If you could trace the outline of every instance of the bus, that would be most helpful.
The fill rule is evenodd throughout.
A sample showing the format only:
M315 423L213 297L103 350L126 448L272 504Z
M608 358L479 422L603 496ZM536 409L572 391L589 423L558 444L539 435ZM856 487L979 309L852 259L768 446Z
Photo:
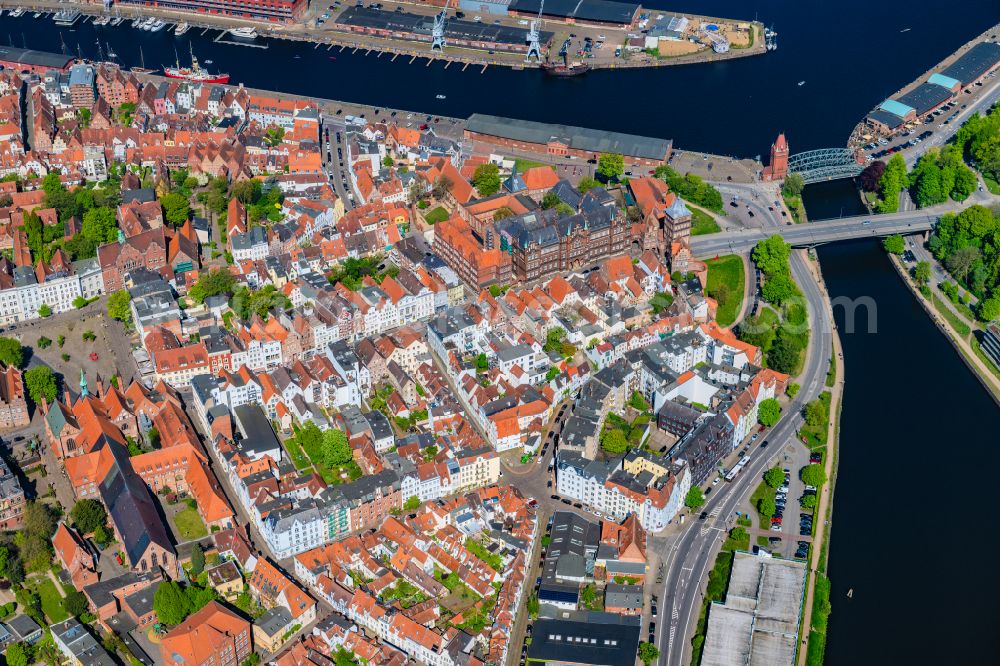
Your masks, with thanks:
M740 460L724 477L727 482L732 482L740 473L743 469L750 461L750 456L743 456Z

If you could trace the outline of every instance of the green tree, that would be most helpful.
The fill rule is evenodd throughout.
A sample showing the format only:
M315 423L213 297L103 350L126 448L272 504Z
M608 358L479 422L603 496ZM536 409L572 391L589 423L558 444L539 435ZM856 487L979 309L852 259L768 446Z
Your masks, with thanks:
M205 565L205 554L200 544L196 543L195 544L191 552L190 571L196 577L204 571Z
M472 181L476 189L480 196L487 197L497 193L501 187L501 180L499 174L499 168L496 164L490 163L485 163L476 167L473 176Z
M791 245L785 242L780 235L774 234L766 239L759 241L753 250L752 257L757 265L766 275L770 276L788 272Z
M128 291L123 289L115 292L109 296L107 307L108 316L120 322L131 328L132 320L131 310L130 307L131 297Z
M777 423L780 417L781 409L779 402L774 397L761 402L758 411L758 422L767 427L770 427Z
M800 504L802 508L810 509L814 509L817 505L817 496L814 494L807 494L802 496L800 500Z
M196 303L201 303L207 298L213 296L232 293L235 283L235 279L231 272L224 268L220 268L203 273L189 291L188 294Z
M760 514L766 519L768 519L775 514L776 508L775 500L770 495L759 499L757 507Z
M818 464L809 464L802 468L800 475L801 480L807 485L818 487L824 484L826 480L826 474L822 465Z
M160 584L154 596L153 606L160 622L169 625L176 625L181 623L191 611L191 603L189 597L177 582L168 580Z
M115 242L118 236L118 228L114 210L102 207L89 209L83 216L81 232L84 237L96 245L100 245Z
M93 499L83 499L77 501L70 512L70 517L75 528L83 534L88 534L94 531L100 526L106 524L107 516L104 506L100 501Z
M14 642L7 647L5 657L7 666L27 666L29 662L28 653L25 644Z
M348 441L346 433L342 430L332 428L323 433L322 448L325 462L329 467L333 467L346 464L353 459L352 451Z
M885 213L894 212L898 209L900 193L908 184L905 162L901 153L895 153L889 161L879 183L879 193L881 200L878 208L880 212Z
M275 126L267 129L265 133L264 140L267 145L271 147L275 147L281 143L285 135L285 129L281 127Z
M916 282L920 285L925 285L930 281L932 274L930 263L927 261L918 261L913 270L913 275Z
M700 486L692 486L689 490L685 497L684 503L689 509L696 510L705 504L705 498Z
M63 608L68 614L74 617L78 617L89 611L89 604L85 595L77 590L72 590L67 594L63 600Z
M983 321L990 322L1000 317L1000 291L994 296L980 301L978 308L978 317Z
M493 221L499 221L514 216L513 210L507 206L502 206L496 210L493 215Z
M556 207L561 201L558 196L554 192L550 191L542 197L541 205L543 209L550 209Z
M805 185L804 177L799 173L794 173L794 172L787 175L783 184L782 191L786 196L792 197L796 197L800 195L804 189Z
M805 419L807 424L812 427L817 427L823 425L828 417L827 407L821 400L817 399L808 403L805 408Z
M56 379L50 368L46 366L36 366L27 370L24 374L25 385L29 396L36 405L42 404L42 399L46 400L50 403L55 400L57 393L57 386Z
M404 504L402 508L406 511L413 511L417 509L421 506L422 502L418 496L414 495L409 497Z
M577 184L577 190L582 193L586 193L595 188L601 188L601 183L592 177L588 176L584 176Z
M786 374L790 374L794 373L799 363L801 347L797 345L792 336L785 334L783 328L778 334L767 354L767 363L769 368Z
M485 353L479 353L476 358L476 367L478 372L485 372L489 369L489 365L488 358Z
M628 441L624 432L616 428L606 430L601 438L601 447L609 453L616 455L624 453L629 449Z
M188 199L181 194L175 192L171 192L163 196L160 200L161 205L164 211L164 216L167 222L174 226L180 226L188 219L190 212L190 207Z
M50 317L53 313L51 306L46 303L42 303L37 310L39 316L43 318Z
M789 382L786 388L786 393L789 398L794 398L797 394L801 388L800 384L793 382Z
M778 488L784 481L784 473L781 468L775 467L767 470L764 475L764 480L767 485L772 488Z
M7 366L16 367L20 367L23 362L23 349L20 341L14 338L6 337L0 337L0 361Z
M607 153L600 155L598 160L597 173L604 177L607 181L618 180L624 173L624 162L623 155L618 153Z
M898 255L902 255L905 250L905 242L901 234L895 234L885 238L883 242L883 246L886 252Z
M798 294L798 289L796 285L789 274L785 272L781 272L770 276L766 279L761 289L762 296L766 302L778 305L782 305Z

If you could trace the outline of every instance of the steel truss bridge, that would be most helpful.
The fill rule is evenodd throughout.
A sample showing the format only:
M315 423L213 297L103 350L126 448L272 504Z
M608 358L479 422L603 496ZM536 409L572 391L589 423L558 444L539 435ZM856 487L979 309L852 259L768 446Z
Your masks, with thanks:
M843 178L852 178L858 176L864 168L864 164L859 164L853 151L847 148L824 148L791 155L789 159L788 169L789 173L798 173L803 176L806 184Z

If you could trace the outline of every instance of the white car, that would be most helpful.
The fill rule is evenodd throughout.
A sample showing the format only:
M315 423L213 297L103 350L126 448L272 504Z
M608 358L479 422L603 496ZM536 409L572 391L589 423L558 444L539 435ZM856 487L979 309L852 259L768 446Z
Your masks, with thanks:
M479 16L475 16L473 20L474 22L478 22L477 23L482 21L482 18Z
M519 25L527 25L530 23L526 20L520 20L518 21Z

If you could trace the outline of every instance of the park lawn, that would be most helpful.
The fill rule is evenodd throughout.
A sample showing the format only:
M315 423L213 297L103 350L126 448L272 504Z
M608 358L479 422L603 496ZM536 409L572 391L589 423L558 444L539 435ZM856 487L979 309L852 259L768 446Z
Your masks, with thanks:
M971 327L950 309L936 294L932 294L932 301L934 306L938 311L949 323L953 327L957 334L963 338L968 338L971 332Z
M198 514L197 509L188 507L174 516L174 523L181 537L187 540L192 540L201 538L208 535L208 531L200 515Z
M993 177L989 175L984 173L982 174L984 182L989 192L996 195L1000 195L1000 184Z
M794 221L797 224L802 223L807 221L806 211L802 200L800 196L794 197L784 196L784 201L791 213Z
M716 319L720 327L728 327L735 323L736 319L742 308L745 278L743 261L741 257L736 255L726 255L715 259L711 259L706 262L708 268L707 285L707 292L710 296L714 296L723 284L728 288L728 295L724 303L719 303L716 315Z
M515 158L515 168L519 173L523 173L528 169L538 167L552 166L545 163L523 158Z
M63 598L52 580L47 576L35 579L31 586L39 596L41 601L42 610L52 623L58 623L68 618L68 614L63 607Z
M284 441L284 445L290 456L297 470L302 471L309 468L311 465L309 457L305 453L295 437L291 437Z
M446 220L449 218L449 213L443 206L438 206L433 209L424 216L427 223L433 225Z
M719 232L720 228L714 218L707 213L697 208L691 207L692 217L692 221L691 234L694 236L711 234Z

